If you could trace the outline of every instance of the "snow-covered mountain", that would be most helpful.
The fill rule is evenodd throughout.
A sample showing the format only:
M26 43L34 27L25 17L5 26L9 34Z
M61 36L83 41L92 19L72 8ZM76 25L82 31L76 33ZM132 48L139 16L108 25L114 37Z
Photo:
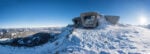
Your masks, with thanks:
M150 29L150 24L146 25L141 26L144 27Z
M3 29L5 28L1 29L0 27L0 38L12 38L25 37L32 35L36 33L41 32L54 33L60 33L62 28L64 27L40 27L38 28L7 28Z
M115 25L105 25L105 27L100 27L93 29L87 29L79 28L67 27L62 30L62 31L63 32L58 35L56 40L52 42L50 41L42 45L33 47L28 47L22 46L16 47L8 45L0 45L0 53L3 54L146 54L150 53L150 30L142 27L135 26L129 25L131 26ZM3 41L7 41L5 40L0 40Z

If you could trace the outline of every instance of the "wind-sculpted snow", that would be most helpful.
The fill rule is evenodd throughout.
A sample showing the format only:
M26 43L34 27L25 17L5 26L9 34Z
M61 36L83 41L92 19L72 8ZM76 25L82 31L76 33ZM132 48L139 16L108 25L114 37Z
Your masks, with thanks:
M76 36L80 41L74 43L78 43L80 48L85 49L88 51L91 51L96 53L97 54L105 52L105 53L118 54L116 53L120 54L135 53L148 53L150 50L150 44L149 37L150 39L149 35L150 31L146 29L138 27L131 26L127 27L113 26L108 26L107 28L103 29L93 29L95 30L91 29L87 30L88 29L75 29L72 35L72 36ZM84 53L86 54L86 50Z
M57 36L59 37L56 41L52 42L49 41L49 42L43 45L34 47L33 48L19 47L6 46L0 45L0 53L5 54L146 54L150 53L150 30L145 28L134 26L122 26L118 25L114 26L108 25L102 28L89 29L77 28L67 27L64 29L63 29L62 33Z

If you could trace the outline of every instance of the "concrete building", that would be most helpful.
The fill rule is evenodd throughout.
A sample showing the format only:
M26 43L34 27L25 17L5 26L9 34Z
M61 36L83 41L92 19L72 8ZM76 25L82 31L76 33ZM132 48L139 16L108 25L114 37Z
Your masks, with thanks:
M119 19L119 16L112 16L106 15L108 16L104 16L106 20L107 21L112 24L114 24L114 25L118 23Z
M81 12L80 17L76 17L73 19L74 25L74 27L79 27L92 28L96 27L101 24L100 23L99 21L101 17L102 19L101 15L102 17L102 15L96 12L84 12L86 13L82 13ZM113 25L117 24L119 20L119 16L113 16L107 15L103 17L105 18L104 19L108 22Z

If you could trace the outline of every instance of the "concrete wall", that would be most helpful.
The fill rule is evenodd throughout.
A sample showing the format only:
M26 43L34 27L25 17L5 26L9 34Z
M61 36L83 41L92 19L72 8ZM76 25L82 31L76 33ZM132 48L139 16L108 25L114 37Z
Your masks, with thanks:
M73 19L72 20L74 24L74 27L78 27L82 26L81 18L80 17L76 17Z
M96 27L98 22L97 17L100 15L96 12L84 12L86 13L81 13L80 15L83 28L84 27ZM85 18L89 17L88 18L88 19Z
M74 22L74 27L88 27L86 28L91 27L93 28L96 27L102 23L103 23L105 19L107 23L108 22L114 25L118 23L119 19L119 16L115 16L105 15L100 15L99 13L95 12L84 12L86 13L81 13L79 17L75 17L72 21Z
M106 20L107 21L111 23L112 24L117 24L119 20L119 16L105 16Z

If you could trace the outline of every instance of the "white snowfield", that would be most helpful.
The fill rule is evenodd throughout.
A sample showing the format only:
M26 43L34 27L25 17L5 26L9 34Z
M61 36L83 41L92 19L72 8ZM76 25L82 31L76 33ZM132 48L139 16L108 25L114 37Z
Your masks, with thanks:
M84 49L83 52L79 52L84 54L88 54L87 51L91 52L95 52L92 54L108 54L106 53L115 54L126 54L131 53L135 54L137 53L146 54L150 53L150 30L144 28L132 26L123 27L119 26L108 26L107 28L101 29L88 30L84 29L75 29L72 35L73 36L77 37L79 41L78 45L79 44L81 46L78 46L82 49ZM76 43L78 42L73 42ZM75 51L74 53L76 53Z
M65 28L61 34L59 35L59 39L51 43L52 42L49 42L41 46L37 46L29 48L27 47L16 47L10 46L4 45L6 46L0 45L0 54L149 54L150 52L150 30L145 28L134 26L122 26L118 25L112 26L113 25L108 25L104 28L86 29L80 28L76 28L74 29L70 27Z

